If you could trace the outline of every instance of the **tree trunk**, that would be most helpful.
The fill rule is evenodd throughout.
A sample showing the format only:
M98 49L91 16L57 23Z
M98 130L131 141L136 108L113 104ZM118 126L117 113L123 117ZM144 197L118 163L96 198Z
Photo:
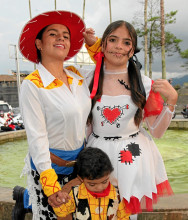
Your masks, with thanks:
M152 78L152 26L151 24L150 32L149 47L148 54L149 52L149 78L153 79Z
M148 0L145 0L144 11L144 34L145 32L144 37L144 60L145 74L147 77L147 42L148 44L147 39L147 10Z
M161 50L162 66L162 78L165 79L166 79L166 71L165 56L165 29L164 31L165 27L164 29L165 25L164 12L164 0L160 0L160 7L161 23Z

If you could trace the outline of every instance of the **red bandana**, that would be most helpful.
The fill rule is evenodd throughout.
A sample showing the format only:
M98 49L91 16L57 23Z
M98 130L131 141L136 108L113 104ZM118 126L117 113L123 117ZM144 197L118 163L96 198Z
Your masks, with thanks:
M111 184L109 183L108 187L104 190L102 192L98 193L93 192L87 189L87 186L86 188L87 190L93 197L98 198L108 196L110 192L110 188Z

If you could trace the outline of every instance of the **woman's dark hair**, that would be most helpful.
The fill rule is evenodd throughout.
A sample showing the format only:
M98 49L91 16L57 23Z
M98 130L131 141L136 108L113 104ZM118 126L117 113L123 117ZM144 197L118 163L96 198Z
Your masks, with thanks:
M37 35L36 39L37 39L41 40L42 38L42 36L45 30L48 26L45 26ZM35 46L37 50L37 57L39 62L41 62L41 53L39 49L38 49L36 45Z
M138 109L134 117L134 121L137 126L139 126L139 125L142 120L142 111L145 105L146 101L146 96L144 87L142 82L140 70L141 65L136 58L136 61L132 56L129 60L128 71L129 80L130 84L131 96L132 100L134 103L138 108ZM137 36L136 32L134 28L131 24L127 22L122 20L117 20L119 21L112 22L106 29L102 37L101 44L102 45L103 45L105 49L107 45L107 37L114 31L118 28L122 26L124 26L128 31L131 38L134 52L134 54L138 52L139 52L139 48L137 46ZM104 73L103 66L104 58L103 58L100 71L99 82L98 89L96 94L92 101L92 109L90 110L92 111L94 104L95 106L96 101L100 99L102 95L103 81L104 77ZM92 112L91 111L88 120L89 125L92 121ZM90 86L90 91L92 91L94 78L92 79Z
M87 147L81 151L77 159L77 161L75 165L75 171L82 179L86 178L92 180L101 178L109 174L113 171L113 168L109 158L106 153L99 149L97 148Z

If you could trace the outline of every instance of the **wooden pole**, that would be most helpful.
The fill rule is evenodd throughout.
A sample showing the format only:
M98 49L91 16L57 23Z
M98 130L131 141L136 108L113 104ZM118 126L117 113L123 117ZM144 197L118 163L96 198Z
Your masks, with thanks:
M56 0L55 1L55 11L56 9Z
M29 1L29 7L30 19L32 18L31 9L31 4L30 0Z
M165 79L166 79L166 69L165 54L165 26L164 11L164 0L160 0L160 8L161 24L161 49L162 65L162 78Z
M84 21L85 17L85 0L83 2L83 13L82 18Z
M111 0L109 0L109 7L110 19L110 23L112 23L112 19L111 6Z
M30 0L29 1L29 9L30 19L32 19L31 7L31 3ZM34 62L34 71L36 68L36 64Z
M144 62L145 74L147 77L147 50L148 46L147 48L148 44L147 37L148 36L147 31L147 12L148 0L145 0L144 11L144 33L145 31L144 38Z

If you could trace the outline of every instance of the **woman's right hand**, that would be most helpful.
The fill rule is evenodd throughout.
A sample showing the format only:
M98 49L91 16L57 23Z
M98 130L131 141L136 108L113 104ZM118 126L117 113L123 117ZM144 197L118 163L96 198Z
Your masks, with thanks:
M89 47L95 44L97 40L97 37L95 37L95 33L94 29L90 28L88 28L84 31L86 32L83 32L83 37L84 35L85 42Z

